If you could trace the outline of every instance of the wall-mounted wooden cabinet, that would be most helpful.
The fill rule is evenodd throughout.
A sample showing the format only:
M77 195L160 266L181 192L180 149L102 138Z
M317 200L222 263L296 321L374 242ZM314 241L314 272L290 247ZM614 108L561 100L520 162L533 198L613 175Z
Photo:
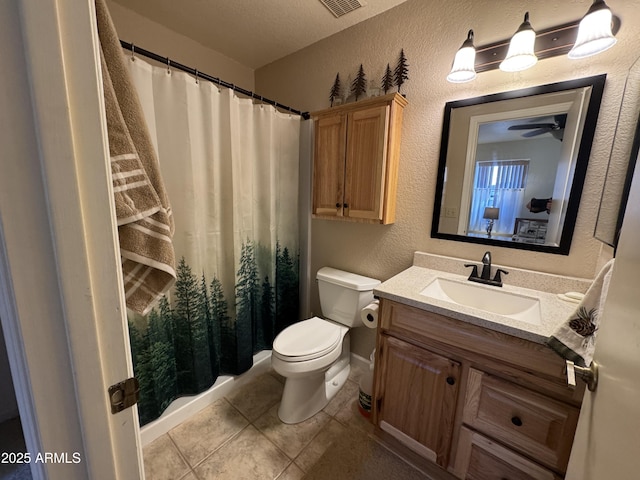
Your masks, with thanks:
M395 204L403 108L407 103L406 99L397 93L384 96L376 97L312 113L314 121L313 216L318 218L389 224L395 222Z
M434 463L447 471L442 473L443 478L555 480L562 479L566 470L580 409L584 384L573 390L567 387L563 360L546 346L493 331L385 299L381 299L377 342L373 413L378 434L398 449L405 450L410 459Z

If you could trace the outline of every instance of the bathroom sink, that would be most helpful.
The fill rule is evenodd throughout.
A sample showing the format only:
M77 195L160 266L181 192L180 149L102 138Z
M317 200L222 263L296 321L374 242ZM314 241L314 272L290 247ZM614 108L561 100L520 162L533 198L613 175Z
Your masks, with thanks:
M434 299L452 303L492 313L534 325L541 325L540 300L537 298L503 290L498 287L484 286L438 277L419 293Z

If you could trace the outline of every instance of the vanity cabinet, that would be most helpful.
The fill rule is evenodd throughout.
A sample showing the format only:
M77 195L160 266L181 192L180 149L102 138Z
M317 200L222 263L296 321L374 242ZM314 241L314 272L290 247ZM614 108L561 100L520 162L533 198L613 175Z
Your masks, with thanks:
M572 390L566 384L563 360L544 345L512 336L386 299L381 299L377 341L373 412L377 432L385 441L419 459L437 464L456 478L480 480L489 479L547 480L562 479L566 469L578 419L584 388L583 384Z
M313 218L321 218L387 224L393 223L395 219L395 203L403 109L408 102L400 94L391 94L331 108L310 114L314 120Z

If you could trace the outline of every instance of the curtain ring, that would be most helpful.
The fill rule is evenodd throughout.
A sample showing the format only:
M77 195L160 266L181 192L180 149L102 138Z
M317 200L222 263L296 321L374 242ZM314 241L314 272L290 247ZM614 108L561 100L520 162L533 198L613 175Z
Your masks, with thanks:
M167 58L167 74L171 74L171 62L168 56Z
M195 83L198 84L199 84L198 75L198 71L199 70L195 69Z
M260 103L261 101L260 106L262 110L264 107L264 100L262 95L260 95Z
M132 42L131 45L131 61L135 61L135 46Z

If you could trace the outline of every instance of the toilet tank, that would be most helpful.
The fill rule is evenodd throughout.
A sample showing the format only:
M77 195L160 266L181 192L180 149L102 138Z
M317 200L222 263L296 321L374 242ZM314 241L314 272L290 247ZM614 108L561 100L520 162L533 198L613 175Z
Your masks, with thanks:
M349 327L361 326L360 311L373 300L373 289L380 284L379 280L328 267L323 267L318 272L316 278L318 285L322 313L324 317Z

